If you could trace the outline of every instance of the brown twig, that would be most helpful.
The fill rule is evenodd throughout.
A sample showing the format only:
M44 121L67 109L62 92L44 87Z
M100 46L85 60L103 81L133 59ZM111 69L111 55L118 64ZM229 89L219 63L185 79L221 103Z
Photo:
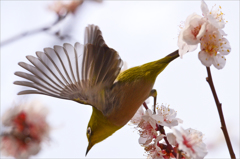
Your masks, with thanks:
M167 149L172 151L170 152L168 153L172 153L176 158L177 155L174 150L172 146L167 139L167 137L165 137L167 136L163 137L167 145ZM161 134L166 135L165 133L164 127L160 125L157 124L158 128L158 130L159 130Z
M64 19L65 19L65 17L69 14L67 13L63 16L58 16L57 20L49 26L45 27L43 27L31 30L32 31L27 31L20 34L12 37L6 40L1 43L0 42L0 46L3 46L10 43L20 39L26 36L32 35L38 33L45 31L47 31L51 29L52 27L56 25ZM57 35L58 36L55 32L54 36L55 35ZM63 36L59 36L61 38Z
M209 67L205 67L207 68L207 72L208 76L206 79L210 87L214 97L215 101L218 111L221 123L221 128L223 132L225 138L229 151L230 155L232 159L236 159L236 157L234 153L230 139L228 133L226 126L224 117L222 109L222 104L220 103L216 92L215 89L212 78L210 69Z
M145 101L143 104L143 105L147 111L148 107Z
M72 13L74 13L79 6L81 6L84 1L84 0L73 0L69 3L67 4L63 4L60 0L59 3L61 4L52 4L55 5L60 5L60 8L55 6L49 8L53 8L50 10L52 10L58 14L58 19L49 26L45 27L43 27L31 30L32 31L27 31L12 37L0 43L0 46L3 46L10 43L20 39L26 36L32 35L38 33L50 30L52 27L56 25L64 19L65 19L67 15L69 15L70 11ZM60 36L59 31L56 32L52 34L58 37L58 38L62 40L66 38L72 38L68 35L61 35ZM65 12L67 13L61 14L61 12L63 9L67 11ZM97 2L101 2L104 0L93 0ZM57 1L56 3L58 3Z

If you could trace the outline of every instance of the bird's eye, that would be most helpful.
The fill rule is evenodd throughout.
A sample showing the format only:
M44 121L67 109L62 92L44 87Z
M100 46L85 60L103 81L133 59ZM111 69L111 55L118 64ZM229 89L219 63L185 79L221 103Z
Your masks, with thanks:
M89 126L87 129L87 134L91 135L89 134L91 134L91 128Z

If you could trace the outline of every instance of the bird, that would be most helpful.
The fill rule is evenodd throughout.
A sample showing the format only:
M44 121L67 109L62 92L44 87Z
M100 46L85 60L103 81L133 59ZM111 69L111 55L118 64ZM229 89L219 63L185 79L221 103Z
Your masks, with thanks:
M14 74L26 80L23 81L15 81L14 84L27 87L29 89L18 92L18 95L33 94L39 94L74 101L86 105L92 105L92 113L87 128L86 135L88 139L88 146L86 151L86 155L93 146L107 138L126 124L134 115L138 109L144 102L150 96L154 97L154 106L156 102L157 91L153 88L156 78L165 68L170 62L179 57L178 50L173 52L161 59L138 66L130 68L121 72L123 62L118 53L118 52L108 46L103 39L102 33L98 26L92 24L85 27L84 44L77 42L73 45L64 42L63 46L56 45L52 48L48 47L36 52L36 57L29 55L25 57L32 63L30 64L23 62L17 64L29 72L16 71Z

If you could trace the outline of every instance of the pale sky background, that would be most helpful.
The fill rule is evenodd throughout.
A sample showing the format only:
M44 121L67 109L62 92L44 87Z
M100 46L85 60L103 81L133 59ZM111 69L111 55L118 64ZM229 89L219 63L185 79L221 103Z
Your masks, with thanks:
M51 141L43 145L42 150L35 158L84 158L87 146L86 129L92 110L90 106L81 105L75 102L38 95L17 96L18 92L24 88L20 86L13 85L13 81L21 79L14 75L15 71L23 70L17 63L21 61L28 62L25 55L35 55L35 51L42 51L44 47L53 47L53 45L61 45L66 42L72 44L78 41L83 43L85 27L89 24L94 24L99 26L108 45L118 51L122 59L127 62L129 68L159 59L176 50L180 23L186 20L187 16L195 12L202 15L200 7L201 1L103 1L102 3L87 1L78 10L75 16L69 16L59 27L63 33L73 36L72 40L67 39L62 41L47 33L41 33L23 38L22 39L1 47L1 114L12 105L13 101L31 100L36 99L41 100L49 109L48 119L53 129L51 133ZM206 79L207 74L206 69L198 59L199 46L196 51L186 54L183 59L175 59L158 77L154 87L158 92L158 103L165 103L178 112L177 117L183 120L182 127L196 129L204 133L204 141L208 146L208 154L205 158L230 158L220 126L220 121L213 96ZM211 67L213 79L218 96L222 105L225 118L235 154L239 159L239 36L239 1L206 1L210 9L214 4L221 5L225 18L228 22L224 30L232 48L231 53L226 57L227 61L226 66L221 71ZM1 1L1 42L22 32L51 24L56 18L55 13L48 10L48 5L54 3L50 1ZM139 136L132 126L126 125L107 139L93 147L86 158L91 158L95 157L104 158L146 158L143 147L138 144Z

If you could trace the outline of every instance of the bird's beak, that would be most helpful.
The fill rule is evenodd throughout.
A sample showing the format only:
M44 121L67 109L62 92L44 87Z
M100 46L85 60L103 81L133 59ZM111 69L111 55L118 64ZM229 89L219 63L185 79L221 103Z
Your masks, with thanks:
M89 142L86 152L85 156L87 156L88 153L93 146L91 143L92 142Z

